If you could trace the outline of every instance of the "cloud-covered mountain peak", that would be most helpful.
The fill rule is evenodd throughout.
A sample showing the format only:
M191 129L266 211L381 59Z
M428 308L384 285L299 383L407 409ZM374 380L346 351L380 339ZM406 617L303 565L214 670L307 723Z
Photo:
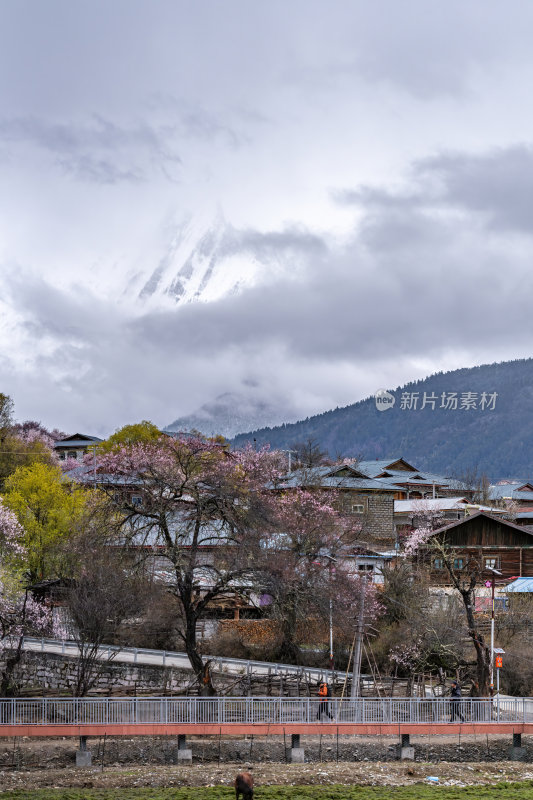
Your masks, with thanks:
M196 430L207 436L221 434L230 439L243 430L269 425L280 424L288 419L293 420L297 419L298 413L288 402L283 406L263 396L259 386L224 393L216 397L213 401L205 403L195 412L177 419L168 425L164 430L173 431L187 431Z
M214 301L253 286L272 283L282 277L297 275L310 253L323 251L325 246L321 239L301 227L289 227L275 232L233 227L220 213L210 218L190 216L176 225L165 237L166 243L155 258L156 264L139 268L127 289L129 294L139 300L153 304L161 301L179 304Z

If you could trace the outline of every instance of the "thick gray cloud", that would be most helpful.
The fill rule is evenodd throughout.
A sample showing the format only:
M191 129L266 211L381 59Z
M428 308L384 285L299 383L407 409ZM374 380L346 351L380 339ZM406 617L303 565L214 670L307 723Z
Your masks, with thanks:
M496 0L451 0L443 7L420 0L293 1L252 4L245 0L188 2L132 0L83 4L52 0L46 4L4 3L0 41L0 390L13 394L18 414L63 427L104 433L125 422L147 417L164 424L228 391L278 410L292 418L355 400L381 386L394 386L432 371L531 354L529 326L533 157L528 92L533 73L533 10L517 0L504 5Z
M333 196L339 204L354 205L379 213L400 214L408 213L413 219L417 212L429 212L444 208L480 213L480 219L487 227L495 230L533 233L533 218L531 212L533 200L533 144L514 144L482 153L447 152L422 159L414 164L410 176L411 182L408 190L395 191L367 186L352 190L337 190Z
M363 395L382 385L395 385L408 375L424 373L424 364L444 365L455 351L464 362L522 355L533 347L533 334L528 333L533 279L528 260L507 252L506 238L487 244L483 230L474 230L469 220L432 219L407 206L393 227L388 202L380 213L373 204L349 243L333 251L312 237L304 272L209 303L192 303L177 308L136 314L114 307L111 299L86 294L81 297L25 276L12 281L13 302L25 319L24 326L31 340L50 343L49 354L40 356L34 368L44 375L55 376L56 386L84 407L82 417L108 420L108 429L127 419L150 415L163 424L229 388L245 397L260 395L283 419L282 407L291 418L332 405L356 384ZM267 238L270 248L277 246L280 258L287 258L287 233L265 237L246 231L246 242ZM299 395L303 375L303 388L311 393L307 405Z

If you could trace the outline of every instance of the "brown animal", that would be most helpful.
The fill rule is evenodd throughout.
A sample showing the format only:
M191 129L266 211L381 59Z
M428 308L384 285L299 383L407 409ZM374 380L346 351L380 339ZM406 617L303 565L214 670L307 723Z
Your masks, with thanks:
M254 785L253 776L248 772L242 772L237 775L235 779L235 784L236 800L239 800L239 795L242 794L244 800L253 800L253 783Z

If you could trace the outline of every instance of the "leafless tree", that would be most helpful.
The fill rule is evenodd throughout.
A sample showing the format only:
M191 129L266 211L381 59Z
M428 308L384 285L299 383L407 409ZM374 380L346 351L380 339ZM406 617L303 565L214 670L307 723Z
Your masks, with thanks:
M490 696L490 650L481 627L480 622L475 613L475 606L476 588L480 583L482 575L482 566L479 559L462 553L461 557L462 565L459 570L457 553L447 542L445 536L438 534L431 538L426 549L432 559L439 558L453 588L457 593L462 603L466 621L468 635L475 650L476 658L476 681L480 696Z
M132 572L131 565L121 550L94 536L84 535L76 542L75 549L81 568L72 586L67 593L66 600L72 623L72 638L78 644L79 654L76 663L76 676L73 691L74 696L83 696L91 689L116 652L112 650L106 655L102 646L111 643L117 645L123 644L123 626L126 620L141 613L146 601L147 585L142 577Z
M458 494L465 494L472 502L484 505L490 505L492 501L490 495L490 480L486 473L481 472L477 466L464 470L455 476L455 481L452 485L456 489Z
M290 449L293 455L292 462L293 469L307 469L327 464L329 463L327 452L321 449L317 440L311 437L303 441L295 442L290 445Z

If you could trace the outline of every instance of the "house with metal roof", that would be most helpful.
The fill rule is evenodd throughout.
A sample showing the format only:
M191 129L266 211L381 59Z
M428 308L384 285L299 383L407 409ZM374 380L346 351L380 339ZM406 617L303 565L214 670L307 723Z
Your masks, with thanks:
M513 520L517 525L526 526L531 529L533 529L533 509L528 507L522 507L521 505L522 510L517 512L513 516Z
M103 440L97 437L79 433L76 433L58 440L54 444L54 449L61 460L70 459L81 460L90 448L94 447Z
M353 514L361 526L360 543L376 551L389 550L394 547L395 538L394 527L394 499L397 489L379 480L367 476L359 470L358 465L354 463L295 470L282 478L276 485L278 491L299 488L333 491L337 497L337 508L345 514Z
M423 517L428 514L438 514L444 524L450 522L463 519L467 516L480 511L496 514L504 514L505 510L474 503L465 497L445 497L443 498L436 498L401 500L394 500L394 513L395 525L397 532L404 534L422 524Z
M500 592L505 593L514 593L518 594L533 593L533 577L520 577L522 578L517 578L505 587L500 589Z
M402 500L445 497L454 497L471 494L465 484L457 479L432 473L424 470L420 470L402 458L393 458L393 459L357 462L356 466L357 470L368 477L382 481L386 485L396 487L396 500Z
M489 486L489 494L492 500L503 502L507 501L516 503L521 506L533 506L533 484L528 482L517 482L508 482Z

